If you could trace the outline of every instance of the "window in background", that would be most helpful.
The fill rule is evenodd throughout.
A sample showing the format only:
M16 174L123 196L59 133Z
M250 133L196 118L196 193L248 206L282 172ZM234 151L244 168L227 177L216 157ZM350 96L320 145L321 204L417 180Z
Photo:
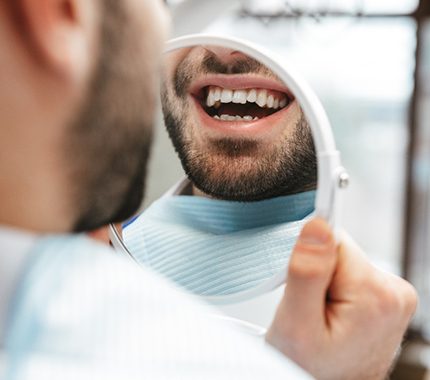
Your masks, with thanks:
M430 214L430 85L430 19L422 24L424 25L420 34L420 42L419 69L417 73L417 88L415 109L417 117L412 120L415 127L415 136L411 154L412 158L411 175L411 192L409 240L407 247L408 257L407 255L408 276L417 288L420 295L420 303L417 315L414 321L414 326L426 339L430 340Z
M413 85L415 38L415 22L407 18L385 19L325 18L319 22L309 18L296 20L288 18L274 19L265 24L255 18L242 18L232 15L214 23L206 31L241 37L256 42L275 51L296 68L306 77L323 102L332 124L337 145L342 155L342 160L351 177L351 185L345 198L342 224L352 234L373 260L399 273L401 264L405 180L408 136L408 111Z
M289 1L281 0L242 0L243 7L252 13L276 13L278 12L290 14L314 13L331 13L336 12L373 14L378 13L385 14L407 14L412 12L418 7L418 0L398 0L394 1L390 0L287 0Z

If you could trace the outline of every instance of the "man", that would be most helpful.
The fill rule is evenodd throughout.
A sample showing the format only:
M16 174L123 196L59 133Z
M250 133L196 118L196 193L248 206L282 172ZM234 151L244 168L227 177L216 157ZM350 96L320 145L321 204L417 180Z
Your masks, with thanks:
M137 219L127 224L123 235L127 246L137 260L145 263L195 294L210 296L229 295L254 287L284 269L296 239L305 221L314 210L317 169L312 135L308 124L295 97L281 80L266 66L242 52L215 46L195 46L170 53L166 58L163 83L162 104L166 126L188 178L162 198L156 202ZM261 308L273 314L268 304Z
M256 201L316 189L316 160L311 132L298 103L288 88L268 67L241 52L214 46L197 46L186 52L171 53L167 58L163 88L163 109L167 129L187 174L192 181L194 193L235 201Z
M152 273L115 257L110 250L72 232L95 228L131 216L140 200L140 194L135 194L146 159L146 149L153 110L154 87L152 83L162 42L158 29L163 24L160 6L156 1L8 0L0 3L0 74L1 150L1 257L0 298L2 365L7 379L131 379L138 378L237 379L284 378L307 379L307 375L284 356L208 318L206 309L178 292ZM337 250L329 228L317 219L305 227L290 265L290 283L270 333L270 340L282 353L293 356L297 362L321 379L367 378L382 379L387 372L415 306L416 299L412 288L400 279L377 271L361 258L356 248L346 241ZM300 303L299 290L307 301ZM326 303L327 289L330 295L330 304Z

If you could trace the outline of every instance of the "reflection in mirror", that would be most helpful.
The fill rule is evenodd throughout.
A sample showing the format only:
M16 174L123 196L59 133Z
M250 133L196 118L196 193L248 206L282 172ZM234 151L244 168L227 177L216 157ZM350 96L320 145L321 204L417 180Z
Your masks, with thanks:
M294 95L272 70L253 57L239 51L216 46L196 46L166 53L161 96L165 125L187 177L142 213L123 226L123 242L136 261L151 267L189 291L201 296L226 296L246 291L259 286L277 274L284 271L301 227L314 211L317 177L317 166L314 145L310 127Z

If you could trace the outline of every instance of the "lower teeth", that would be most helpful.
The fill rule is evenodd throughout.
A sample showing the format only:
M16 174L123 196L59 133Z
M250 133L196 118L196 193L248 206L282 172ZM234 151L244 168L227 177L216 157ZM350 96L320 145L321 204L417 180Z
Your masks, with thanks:
M260 119L257 117L253 117L249 115L247 115L242 117L237 115L235 116L223 114L220 116L216 115L212 117L218 120L229 121L254 121Z

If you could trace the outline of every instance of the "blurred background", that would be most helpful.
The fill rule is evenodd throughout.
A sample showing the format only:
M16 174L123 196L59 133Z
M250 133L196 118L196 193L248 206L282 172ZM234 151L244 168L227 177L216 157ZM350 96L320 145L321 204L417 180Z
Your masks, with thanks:
M399 379L426 379L430 356L427 343L430 339L430 232L429 225L430 175L430 0L424 0L211 0L172 0L166 2L171 9L174 26L172 36L201 32L238 37L250 40L274 51L295 67L310 83L325 107L332 125L337 145L351 178L351 184L345 198L342 224L354 237L376 264L402 275L414 284L420 294L421 302L401 358L393 377ZM146 204L150 204L183 176L183 171L170 143L160 116L147 191Z

